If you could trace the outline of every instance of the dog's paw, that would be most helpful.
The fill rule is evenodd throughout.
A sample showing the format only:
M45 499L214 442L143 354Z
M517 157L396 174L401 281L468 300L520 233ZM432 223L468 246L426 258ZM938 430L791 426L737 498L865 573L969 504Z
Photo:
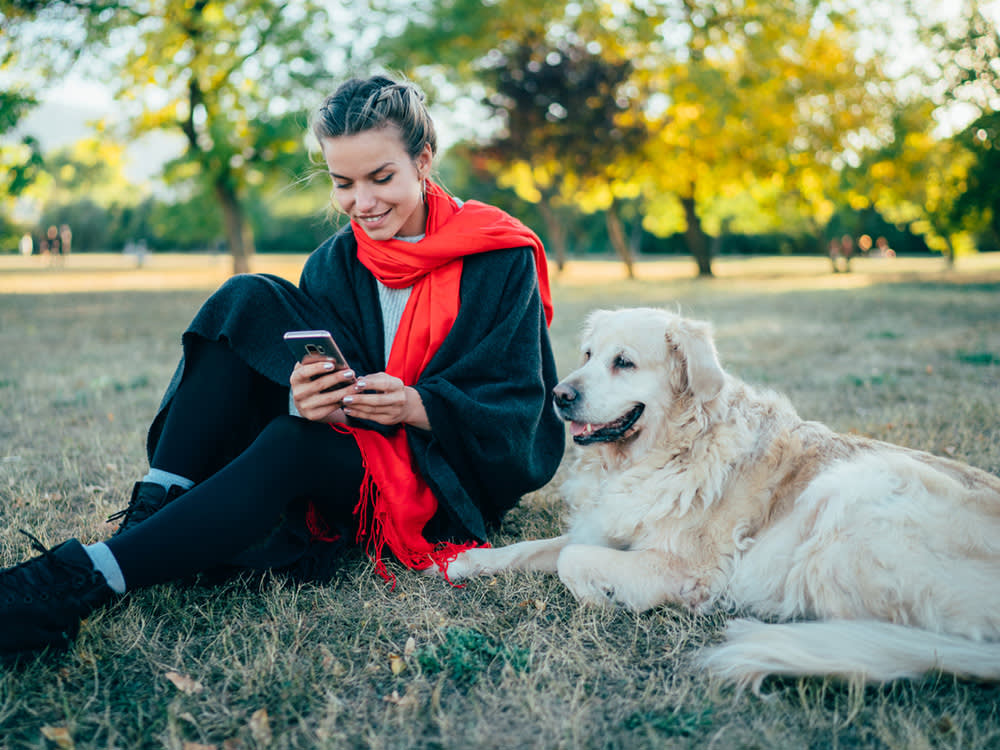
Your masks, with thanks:
M606 581L594 580L563 579L564 583L574 596L581 604L603 608L615 608L626 605L618 600L616 594L615 587Z
M481 559L483 550L474 548L458 554L456 558L448 563L446 569L440 573L451 581L455 582L482 575L486 570Z
M573 567L566 565L560 565L558 572L561 581L581 604L602 607L617 607L625 604L617 599L615 584L603 577L596 571L585 566Z

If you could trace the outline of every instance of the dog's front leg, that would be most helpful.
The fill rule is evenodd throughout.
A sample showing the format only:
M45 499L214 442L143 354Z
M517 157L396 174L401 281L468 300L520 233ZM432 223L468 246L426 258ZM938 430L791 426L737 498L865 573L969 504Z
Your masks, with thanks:
M450 580L459 580L476 576L495 574L505 570L537 571L554 573L560 552L568 542L568 535L559 537L521 542L499 548L473 548L459 554L447 567L447 575Z
M654 608L672 600L696 609L708 599L708 589L691 575L685 573L684 567L661 552L654 550L620 550L598 546L574 544L566 546L559 555L557 569L560 578L582 604L617 605L639 612Z

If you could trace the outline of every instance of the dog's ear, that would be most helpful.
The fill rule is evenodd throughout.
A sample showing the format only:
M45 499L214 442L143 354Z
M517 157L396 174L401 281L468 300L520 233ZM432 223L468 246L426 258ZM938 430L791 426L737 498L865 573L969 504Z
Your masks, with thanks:
M585 317L581 332L581 339L587 339L598 325L600 320L613 315L612 311L604 309L594 309Z
M716 397L723 388L725 381L725 374L718 359L710 325L704 322L682 319L666 333L667 343L684 361L687 386L699 401L706 402Z

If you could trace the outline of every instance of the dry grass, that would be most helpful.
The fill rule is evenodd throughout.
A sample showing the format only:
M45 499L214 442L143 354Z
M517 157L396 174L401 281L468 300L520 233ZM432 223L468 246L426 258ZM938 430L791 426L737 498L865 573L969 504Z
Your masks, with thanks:
M90 617L73 649L0 669L0 747L433 748L995 748L1000 746L999 688L934 677L866 690L819 680L765 682L766 698L735 694L692 670L689 659L700 645L717 638L723 618L698 618L671 608L641 615L579 608L555 579L532 575L472 581L461 590L403 571L394 591L384 585L361 555L353 555L329 586L304 586L264 577L235 581L213 588L155 587ZM1000 258L983 256L942 274L939 261L857 264L856 274L832 276L821 259L720 261L717 280L692 281L690 260L642 264L637 281L625 281L614 264L578 263L553 284L558 313L552 334L561 371L575 363L576 331L584 313L595 306L665 305L714 322L723 364L743 378L786 391L805 418L955 457L1000 474ZM123 504L128 487L145 468L143 433L175 364L180 332L195 309L229 269L215 260L156 256L142 272L120 267L122 259L77 256L66 269L14 268L12 259L0 258L0 562L12 565L28 553L22 527L51 544L73 534L88 542L109 533L100 520ZM509 516L497 542L555 533L561 508L557 482L529 497ZM302 258L260 259L257 268L295 277ZM184 693L167 675L173 672L191 678Z

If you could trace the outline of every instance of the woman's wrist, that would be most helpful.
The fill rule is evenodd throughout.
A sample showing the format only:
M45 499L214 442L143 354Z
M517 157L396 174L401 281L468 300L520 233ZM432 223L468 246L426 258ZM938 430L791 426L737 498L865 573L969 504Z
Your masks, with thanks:
M408 425L429 431L431 428L420 394L414 387L406 386L404 389L406 403L403 422Z

